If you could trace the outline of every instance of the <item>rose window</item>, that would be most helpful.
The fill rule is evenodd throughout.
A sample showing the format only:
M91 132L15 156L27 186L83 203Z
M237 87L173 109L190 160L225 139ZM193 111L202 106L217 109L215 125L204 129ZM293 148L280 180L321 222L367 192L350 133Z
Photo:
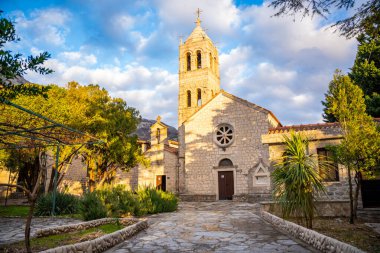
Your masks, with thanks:
M222 124L217 127L215 134L215 141L219 147L226 147L232 144L232 143L234 139L234 134L232 126L228 124Z

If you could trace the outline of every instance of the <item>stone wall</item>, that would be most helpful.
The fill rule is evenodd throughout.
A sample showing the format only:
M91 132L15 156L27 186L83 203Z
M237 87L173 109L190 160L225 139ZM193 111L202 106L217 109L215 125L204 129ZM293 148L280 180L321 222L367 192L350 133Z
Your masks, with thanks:
M350 210L349 201L334 200L324 201L322 200L315 203L316 207L316 211L315 216L318 217L349 217L350 213ZM281 208L280 205L275 203L276 202L268 201L264 201L260 203L261 205L262 210L266 211L278 216L282 216L281 212Z
M266 221L270 223L277 228L285 233L295 237L305 242L318 250L322 252L337 253L365 253L357 248L348 244L339 241L333 238L324 235L312 230L303 227L288 221L282 219L265 211L261 211L261 217Z
M146 229L148 226L147 220L141 220L136 223L125 228L109 234L105 235L93 240L78 243L70 245L67 245L47 250L41 252L48 253L75 253L79 252L84 253L82 252L92 253L103 252L108 249L124 241L137 233L142 230Z
M336 127L327 127L327 128L307 130L297 131L301 133L304 137L309 139L309 145L308 150L309 154L314 155L317 163L317 149L325 147L329 145L335 145L339 144L342 137L341 134L340 129ZM348 173L346 168L342 165L338 165L339 175L339 181L331 182L324 182L326 189L326 194L321 194L318 197L319 200L331 200L338 201L340 200L345 201L349 199L348 177ZM280 161L283 154L285 150L285 146L283 143L283 136L285 135L289 136L290 133L288 131L284 132L266 134L262 136L262 142L269 145L269 153L271 164L270 168L270 172L273 172L274 168L274 164Z
M184 170L185 178L185 194L200 195L218 195L217 171L219 170L218 165L220 160L227 158L232 161L234 166L229 169L234 172L234 177L235 195L239 196L250 193L248 183L249 170L260 161L260 158L267 163L269 158L268 146L261 143L261 135L267 133L270 126L268 112L264 109L237 98L221 93L186 122L182 127L184 127L184 132L180 131L180 135L184 133L184 138L180 139L183 151L185 149L185 166ZM224 149L217 146L213 140L215 129L220 123L229 123L234 129L235 139L232 145ZM229 168L222 168L226 170Z
M177 181L178 175L177 171L178 159L177 153L174 153L170 151L165 150L164 153L164 173L166 176L166 190L172 192L177 192Z
M82 195L87 189L87 170L86 165L82 163L82 159L79 157L75 157L72 161L72 162L59 186L58 187L59 189L72 194L77 195Z

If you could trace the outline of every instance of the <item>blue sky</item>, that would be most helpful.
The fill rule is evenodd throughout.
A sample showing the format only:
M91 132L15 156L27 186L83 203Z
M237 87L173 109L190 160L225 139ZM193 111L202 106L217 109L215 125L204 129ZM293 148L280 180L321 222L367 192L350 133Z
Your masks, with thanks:
M106 89L115 97L122 97L129 105L137 108L143 117L153 119L159 114L166 123L177 126L178 58L179 36L187 37L195 26L195 11L198 7L203 11L201 15L202 26L218 48L220 57L221 87L231 93L271 110L283 124L301 124L321 122L322 107L320 102L323 98L334 71L338 68L346 71L352 66L356 52L356 41L343 38L329 28L335 19L312 18L290 17L275 18L271 16L275 13L266 2L251 0L193 0L147 0L137 1L115 0L68 0L64 1L30 0L3 0L0 7L5 15L16 22L16 31L22 41L6 45L7 49L27 55L48 51L53 56L45 65L56 71L52 75L43 76L28 72L26 80L42 84L54 83L63 86L72 80L84 84L98 84Z

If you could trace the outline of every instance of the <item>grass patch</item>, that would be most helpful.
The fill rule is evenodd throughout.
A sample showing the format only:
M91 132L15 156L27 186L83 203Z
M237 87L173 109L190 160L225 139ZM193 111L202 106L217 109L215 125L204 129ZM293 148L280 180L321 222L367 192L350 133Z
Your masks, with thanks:
M125 227L121 224L110 223L93 228L88 229L64 234L54 235L39 238L35 238L31 239L31 246L33 252L38 252L44 250L61 246L95 239L106 234L110 234ZM0 247L1 252L25 252L24 241L12 244L3 246Z
M16 206L11 205L7 206L0 206L0 217L27 217L28 215L29 210L29 206ZM66 218L70 218L82 220L83 219L81 215L78 213L74 214L67 214L57 215L54 217ZM37 216L33 215L35 216L33 217L39 217Z
M14 216L21 217L27 217L28 215L29 210L29 206L0 206L0 217L10 217Z
M349 224L348 218L331 218L319 217L313 219L313 230L325 235L354 246L367 252L371 253L380 252L380 234L376 232L371 228L367 226L363 222L359 220L354 224ZM302 226L302 224L300 224L294 219L288 219L292 222L297 223Z

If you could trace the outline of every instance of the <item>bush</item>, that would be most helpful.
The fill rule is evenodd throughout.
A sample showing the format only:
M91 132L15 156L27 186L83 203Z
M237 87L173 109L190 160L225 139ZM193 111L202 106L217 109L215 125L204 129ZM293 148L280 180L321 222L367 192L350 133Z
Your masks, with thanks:
M173 193L165 192L151 188L142 188L138 190L137 194L127 190L121 184L114 187L110 186L105 186L102 188L91 193L84 195L81 207L81 214L85 220L91 220L106 217L106 216L113 217L118 217L128 215L134 215L139 216L147 214L153 214L163 212L171 212L176 210L178 205L178 198Z
M55 206L55 210L54 214L56 215L73 214L78 213L79 209L79 200L76 196L69 194L60 192L56 192ZM40 196L37 201L35 206L34 215L41 216L50 216L52 211L53 199L53 193L48 193L48 194Z
M139 189L137 193L140 204L137 215L152 214L163 212L171 212L176 210L178 205L178 198L172 193L154 189L155 188L143 188Z
M125 190L125 187L121 185L118 185L114 187L106 186L101 189L96 191L96 194L100 199L105 206L107 210L108 215L114 217L119 217L125 215L133 215L135 214L138 203L137 197L130 191Z
M96 192L92 192L94 193L87 193L82 197L80 207L80 213L82 216L84 220L88 221L107 217L107 212L106 208L99 197L97 196Z

